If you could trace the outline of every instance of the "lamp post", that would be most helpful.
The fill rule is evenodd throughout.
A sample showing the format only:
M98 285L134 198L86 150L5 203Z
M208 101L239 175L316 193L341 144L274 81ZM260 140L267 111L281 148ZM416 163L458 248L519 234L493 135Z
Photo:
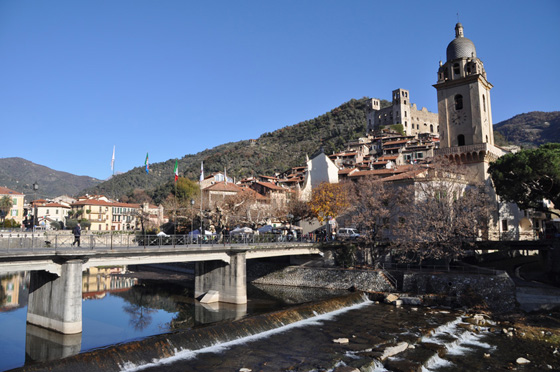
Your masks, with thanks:
M39 187L37 182L34 182L33 185L34 195L34 199L32 203L33 205L33 230L31 231L35 232L35 227L38 221L37 218L37 208L35 204L35 202L37 199L37 191Z
M193 229L194 211L194 203L195 203L194 199L192 199L190 200L191 208L191 234L190 232L191 240L192 242L193 233Z

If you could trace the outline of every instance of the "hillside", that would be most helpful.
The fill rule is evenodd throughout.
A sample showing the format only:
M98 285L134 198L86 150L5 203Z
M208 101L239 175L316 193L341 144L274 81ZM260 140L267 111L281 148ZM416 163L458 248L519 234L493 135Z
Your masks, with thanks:
M497 144L504 144L499 142L499 135L508 143L524 147L537 147L545 143L552 142L560 143L560 111L550 112L543 112L535 111L514 116L513 118L501 122L494 125L495 140Z
M249 140L228 143L191 155L187 155L177 161L180 175L195 180L199 178L201 161L204 161L204 173L208 174L226 169L229 176L237 178L284 171L294 166L304 165L306 155L311 155L323 145L326 153L343 149L348 141L365 135L366 127L366 110L368 98L353 99L319 117L263 134L253 143ZM84 191L90 193L97 193L120 197L137 188L152 190L172 181L175 158L165 162L150 164L150 175L146 174L143 167L137 167L125 173L118 175L103 183ZM386 101L382 101L382 108L391 104Z
M77 176L66 172L58 171L52 169L21 158L13 157L11 158L0 158L0 185L25 194L34 198L33 183L37 182L39 188L36 193L37 198L54 197L62 195L75 195L85 188L89 188L102 182L103 181L87 176Z

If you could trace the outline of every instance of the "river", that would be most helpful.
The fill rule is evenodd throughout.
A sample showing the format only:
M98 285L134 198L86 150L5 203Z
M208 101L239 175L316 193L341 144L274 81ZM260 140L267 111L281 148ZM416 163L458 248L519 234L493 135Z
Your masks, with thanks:
M324 313L313 311L310 317L292 322L286 321L284 326L220 341L224 332L237 332L238 327L256 324L244 321L269 317L291 319L294 313L309 313L308 303L324 305L347 292L272 286L248 286L248 306L221 305L217 307L204 307L194 301L187 274L147 272L133 273L124 268L93 269L84 277L83 332L80 336L60 341L59 336L26 324L27 273L15 273L1 278L3 292L0 297L3 303L0 314L0 371L25 366L29 370L41 370L43 365L34 363L45 359L54 360L80 352L84 364L96 360L88 357L90 351L111 353L105 346L127 342L158 342L166 337L167 332L196 332L197 337L212 335L216 342L202 348L181 345L174 355L154 360L135 357L120 365L119 369L125 371L332 371L350 366L362 371L475 371L520 370L527 371L560 370L560 354L549 345L513 337L503 332L503 327L486 318L487 323L478 325L464 313L448 309L436 309L420 307L400 307L374 302L365 298L344 308ZM393 347L405 349L401 353L385 358L381 356ZM529 364L516 364L518 357L529 359ZM217 324L222 331L216 331Z

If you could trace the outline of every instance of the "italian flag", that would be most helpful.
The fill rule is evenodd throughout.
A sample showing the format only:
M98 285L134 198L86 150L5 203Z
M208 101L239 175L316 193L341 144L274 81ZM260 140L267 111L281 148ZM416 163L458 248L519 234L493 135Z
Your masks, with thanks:
M175 182L177 182L179 176L178 175L178 164L177 160L176 160L174 168L174 172Z

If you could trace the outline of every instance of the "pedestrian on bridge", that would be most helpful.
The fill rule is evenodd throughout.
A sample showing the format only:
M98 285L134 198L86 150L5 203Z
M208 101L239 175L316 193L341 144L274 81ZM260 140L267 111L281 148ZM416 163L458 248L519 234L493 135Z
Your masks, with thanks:
M81 228L79 223L74 227L73 232L75 239L71 246L74 246L77 242L78 247L80 247L80 244Z

